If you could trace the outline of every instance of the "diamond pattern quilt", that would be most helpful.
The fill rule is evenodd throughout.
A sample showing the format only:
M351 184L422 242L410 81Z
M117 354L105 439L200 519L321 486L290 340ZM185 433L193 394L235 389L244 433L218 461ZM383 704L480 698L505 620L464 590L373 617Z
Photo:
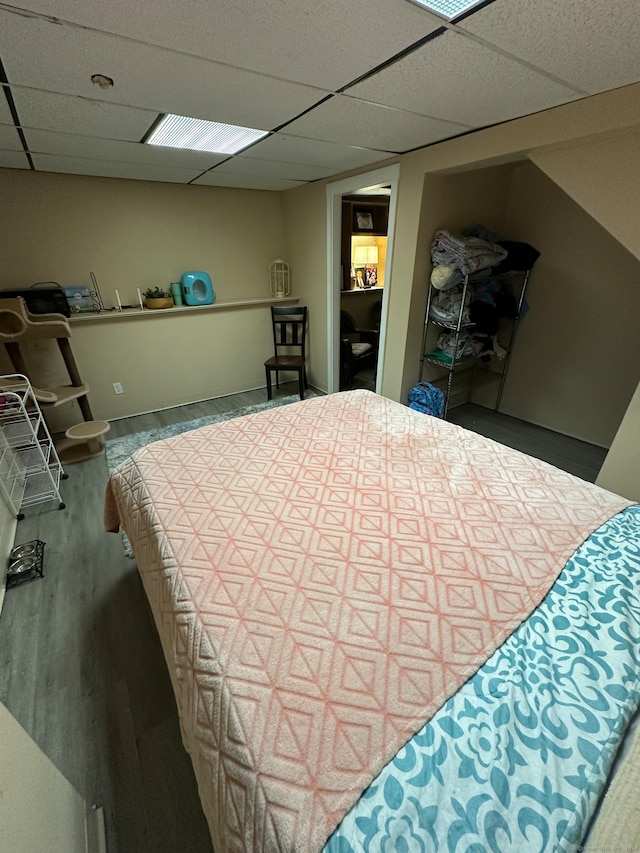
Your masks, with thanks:
M140 449L111 475L107 489L104 524L111 531L121 523L130 538L162 642L179 708L185 746L191 755L215 851L317 851L372 779L541 602L572 553L592 531L630 502L528 456L363 390L307 400L185 433Z

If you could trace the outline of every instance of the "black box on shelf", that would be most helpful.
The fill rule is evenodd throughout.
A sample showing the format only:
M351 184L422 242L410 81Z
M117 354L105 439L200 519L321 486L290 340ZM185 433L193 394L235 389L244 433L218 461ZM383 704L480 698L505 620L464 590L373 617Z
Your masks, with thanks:
M42 314L53 313L62 314L66 317L70 316L71 312L68 300L62 287L33 288L0 290L0 299L22 297L25 301L27 309L31 314Z

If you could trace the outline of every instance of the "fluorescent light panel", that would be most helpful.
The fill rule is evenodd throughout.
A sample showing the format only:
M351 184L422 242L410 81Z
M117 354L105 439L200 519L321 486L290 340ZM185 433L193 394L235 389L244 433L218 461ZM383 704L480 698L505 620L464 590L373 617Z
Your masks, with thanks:
M242 150L254 142L268 135L266 131L176 115L168 114L160 122L148 139L147 144L223 154L234 154Z
M484 2L484 0L412 0L410 1L440 15L450 21Z

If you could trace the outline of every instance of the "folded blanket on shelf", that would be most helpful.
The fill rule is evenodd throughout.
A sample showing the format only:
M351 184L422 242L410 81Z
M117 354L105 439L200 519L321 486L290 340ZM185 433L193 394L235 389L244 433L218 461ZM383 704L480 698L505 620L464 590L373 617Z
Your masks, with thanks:
M477 237L463 237L455 236L446 230L439 230L434 236L431 249L432 262L434 266L444 265L458 271L464 275L471 274L483 269L496 265L507 256L507 250L499 245Z

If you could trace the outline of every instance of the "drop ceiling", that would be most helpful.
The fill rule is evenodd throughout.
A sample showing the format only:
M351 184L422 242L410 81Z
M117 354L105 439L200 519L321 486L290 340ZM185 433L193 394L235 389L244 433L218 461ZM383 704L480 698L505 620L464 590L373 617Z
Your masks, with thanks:
M391 157L475 130L640 81L640 18L635 0L492 0L452 23L408 0L236 0L224 4L215 0L154 0L153 4L116 0L105 3L80 3L76 0L23 0L20 6L0 2L0 167L132 179L280 191L387 160ZM144 145L143 140L161 115L171 113L265 130L270 134L234 157ZM112 78L114 85L104 90L90 81L95 73Z

